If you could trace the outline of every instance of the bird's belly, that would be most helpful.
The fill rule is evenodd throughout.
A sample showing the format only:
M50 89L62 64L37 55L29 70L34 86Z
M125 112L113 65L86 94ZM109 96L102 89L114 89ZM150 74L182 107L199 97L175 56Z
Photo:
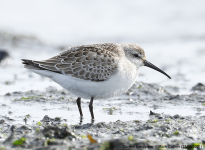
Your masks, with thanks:
M107 80L98 82L87 80L80 79L72 77L68 75L64 76L66 75L57 74L52 78L53 80L62 86L70 92L77 96L82 98L89 99L92 97L94 97L96 99L102 99L111 97L119 95L127 91L134 83L137 77L138 72L135 68L132 72L128 72L126 69L117 72Z

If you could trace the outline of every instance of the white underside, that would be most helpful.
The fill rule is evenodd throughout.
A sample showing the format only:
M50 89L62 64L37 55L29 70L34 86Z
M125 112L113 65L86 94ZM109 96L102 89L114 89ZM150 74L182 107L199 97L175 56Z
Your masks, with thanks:
M31 70L36 73L50 78L54 81L59 84L70 92L77 96L82 98L89 99L93 97L96 99L102 99L120 95L121 94L127 91L134 83L136 79L138 74L138 70L133 64L129 63L128 64L122 61L121 65L120 63L118 69L115 74L114 74L108 79L104 81L97 82L75 78L70 75L65 75L48 71L44 70Z

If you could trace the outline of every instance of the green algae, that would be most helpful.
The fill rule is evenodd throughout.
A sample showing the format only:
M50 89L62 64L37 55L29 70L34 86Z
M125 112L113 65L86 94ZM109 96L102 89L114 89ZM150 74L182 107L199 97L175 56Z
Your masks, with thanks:
M20 139L13 142L13 145L17 146L21 146L25 143L26 139L26 138L23 137L21 138Z

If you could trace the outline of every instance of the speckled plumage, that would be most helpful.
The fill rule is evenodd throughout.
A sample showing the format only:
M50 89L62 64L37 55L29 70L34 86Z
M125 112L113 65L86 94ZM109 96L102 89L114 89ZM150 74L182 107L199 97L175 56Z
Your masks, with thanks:
M109 51L106 51L101 48L93 47L80 47L76 50L69 50L57 56L42 62L40 61L32 61L35 63L39 64L40 67L47 69L51 71L60 72L60 73L68 75L68 74L73 76L74 77L86 80L97 81L101 81L106 79L112 74L116 71L117 66L117 62L118 60L116 59L117 55L116 54Z
M51 58L47 60L41 61L33 61L31 62L35 65L31 66L25 65L26 68L30 69L34 66L38 68L35 69L39 69L39 68L66 75L72 75L72 77L78 78L86 80L97 81L102 81L107 79L116 72L118 66L119 58L124 56L127 53L124 53L123 47L124 45L128 50L129 51L129 48L132 47L136 50L142 55L144 56L144 52L138 45L132 44L122 44L107 43L103 44L83 45L82 46L72 47L68 50L63 52L57 56Z

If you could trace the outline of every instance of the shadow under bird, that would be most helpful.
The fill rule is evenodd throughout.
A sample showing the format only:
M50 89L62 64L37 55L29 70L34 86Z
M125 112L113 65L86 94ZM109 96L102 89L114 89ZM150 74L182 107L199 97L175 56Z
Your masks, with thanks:
M162 73L171 79L172 78L163 71L151 63L146 60L145 53L141 47L136 44L122 44L106 43L104 44L100 44L84 45L72 47L56 56L46 60L40 61L36 61L32 60L22 59L25 68L29 69L34 72L40 75L45 76L51 79L78 97L76 101L79 111L81 118L83 117L81 106L81 98L90 99L89 108L92 119L94 121L93 104L93 99L103 99L111 97L117 96L127 91L135 82L138 75L139 68L142 66L150 67L151 68Z

